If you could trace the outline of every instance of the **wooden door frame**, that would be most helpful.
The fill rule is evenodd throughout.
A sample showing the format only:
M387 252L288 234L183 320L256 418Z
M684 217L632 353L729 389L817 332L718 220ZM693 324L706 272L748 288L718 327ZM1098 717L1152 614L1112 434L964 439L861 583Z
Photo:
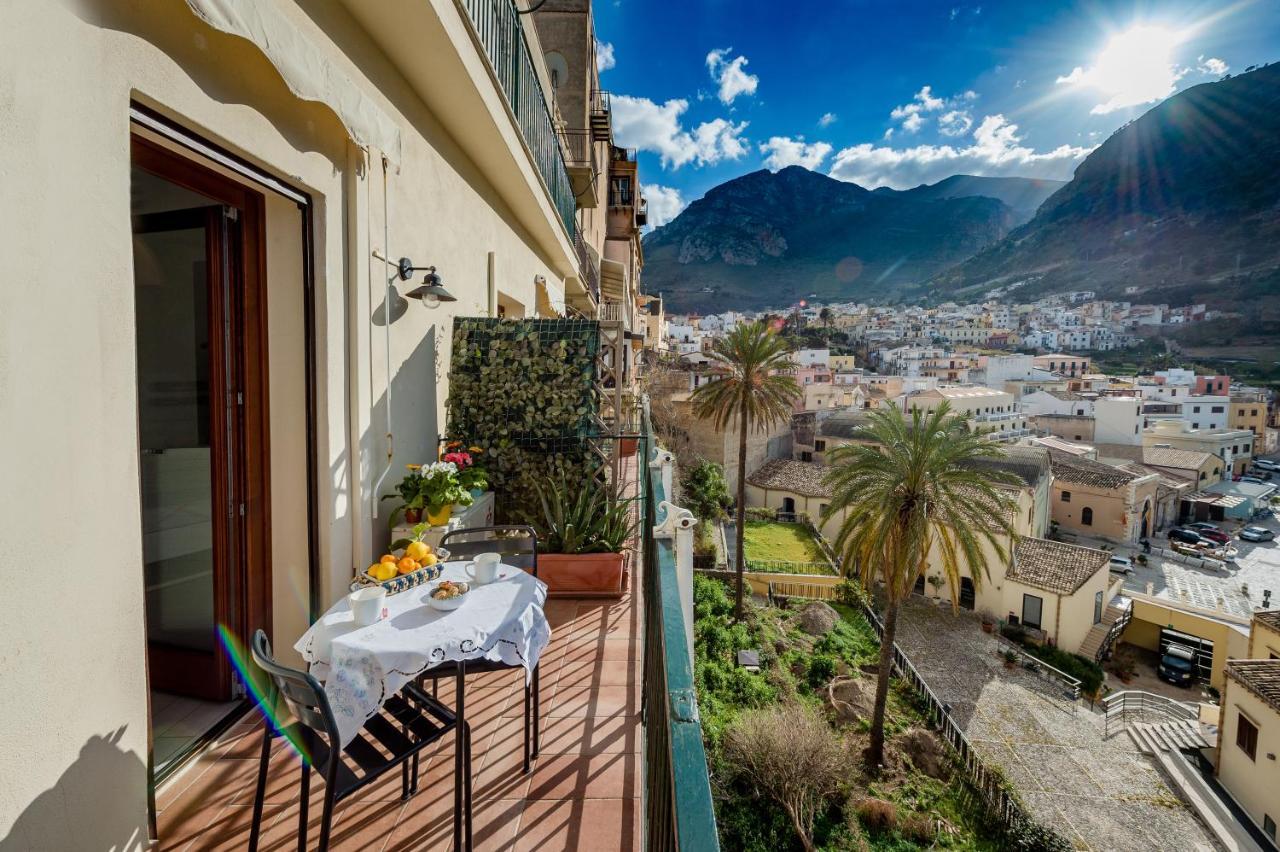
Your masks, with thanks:
M131 132L131 165L238 211L241 264L231 269L229 305L234 328L229 399L222 401L240 413L233 419L233 444L242 448L230 474L243 514L230 520L240 528L239 536L216 533L220 542L234 542L242 569L243 584L229 584L231 565L215 551L215 589L222 589L221 610L232 614L230 628L246 645L253 630L261 628L270 635L272 605L270 563L270 478L265 221L265 199L261 194L195 161ZM215 506L215 529L226 533L227 515ZM219 666L230 678L230 664L225 654L219 654ZM224 361L217 357L210 366L221 374Z

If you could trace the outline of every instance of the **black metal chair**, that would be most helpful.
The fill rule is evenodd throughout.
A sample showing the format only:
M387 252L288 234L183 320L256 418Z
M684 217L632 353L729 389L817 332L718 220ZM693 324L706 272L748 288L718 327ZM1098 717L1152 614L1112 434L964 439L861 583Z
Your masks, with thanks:
M445 533L439 545L448 550L450 559L470 559L481 553L496 552L502 555L504 564L523 569L536 578L538 574L538 556L536 532L533 527L525 525L500 525L455 530ZM524 736L523 773L529 772L532 759L538 755L540 699L539 678L539 666L535 666L530 679L524 684ZM503 671L521 667L490 660L468 660L465 665L463 677L484 672ZM456 676L459 667L456 663L448 662L423 672L422 679L434 681L441 677Z
M283 735L302 752L299 808L298 849L306 850L310 777L313 766L324 780L325 790L318 850L328 850L334 805L398 766L402 772L402 800L418 792L418 753L452 731L456 736L458 723L455 713L412 683L383 704L383 712L370 719L350 743L335 752L338 733L332 711L321 684L309 674L282 666L274 660L267 635L258 629L251 648L254 661L269 678L272 686L263 702L264 730L253 812L249 851L257 852L272 740ZM455 755L455 778L454 849L471 849L471 783L469 726L463 721L461 747ZM293 723L277 729L271 719L279 699L294 717Z

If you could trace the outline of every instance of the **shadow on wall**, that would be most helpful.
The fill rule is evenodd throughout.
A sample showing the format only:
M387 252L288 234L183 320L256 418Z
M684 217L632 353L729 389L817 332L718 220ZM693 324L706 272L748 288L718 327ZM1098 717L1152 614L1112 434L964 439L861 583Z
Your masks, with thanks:
M441 428L437 415L437 406L443 378L438 344L439 336L452 326L452 316L442 311L434 311L431 328L426 329L413 351L401 364L391 380L391 405L395 455L390 461L390 469L374 496L378 499L378 518L373 518L369 504L363 508L369 526L366 532L375 554L384 552L390 538L387 519L396 505L395 500L381 501L382 495L395 493L395 487L406 472L405 464L434 462ZM360 441L361 468L368 474L360 478L371 485L377 482L388 466L386 428L387 395L385 391L374 404L370 422ZM374 360L381 358L381 340L375 337ZM415 302L411 307L421 310Z
M145 764L137 755L118 747L127 725L105 736L93 736L82 748L76 761L65 770L53 787L40 794L18 817L7 835L0 842L0 852L26 852L43 849L127 852L148 847L149 830L144 795L149 776ZM120 800L103 792L110 789L138 792L136 812L120 806Z
M165 53L188 74L206 95L224 104L243 104L268 119L295 150L325 155L337 172L346 168L347 132L335 114L323 105L301 100L294 96L269 60L247 40L220 32L205 24L184 3L176 4L163 0L95 0L70 4L74 13L90 25L139 37Z

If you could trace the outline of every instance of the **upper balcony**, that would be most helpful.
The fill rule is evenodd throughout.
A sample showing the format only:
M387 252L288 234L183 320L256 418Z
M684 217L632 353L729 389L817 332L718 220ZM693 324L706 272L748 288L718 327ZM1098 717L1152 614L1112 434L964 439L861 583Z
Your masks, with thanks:
M576 207L574 193L546 94L543 89L516 5L512 0L462 0L480 43L524 137L525 142L568 233L572 233Z
M612 140L611 108L610 93L603 91L597 90L592 92L589 113L589 121L593 140L607 142Z
M567 170L578 207L585 208L594 208L598 206L597 191L597 177L600 171L596 148L596 141L590 131L582 130L562 130Z

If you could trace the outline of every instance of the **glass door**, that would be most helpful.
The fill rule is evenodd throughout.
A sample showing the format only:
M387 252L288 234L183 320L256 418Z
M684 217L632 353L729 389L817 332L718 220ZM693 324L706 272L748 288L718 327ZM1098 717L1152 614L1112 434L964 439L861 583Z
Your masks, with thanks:
M234 489L230 456L232 432L226 385L231 371L227 306L232 245L228 227L234 212L215 201L137 168L133 176L135 211L133 216L140 460L148 654L152 690L220 702L233 698L229 668L218 648L218 625L226 619L227 584L234 581L234 556L230 512Z

